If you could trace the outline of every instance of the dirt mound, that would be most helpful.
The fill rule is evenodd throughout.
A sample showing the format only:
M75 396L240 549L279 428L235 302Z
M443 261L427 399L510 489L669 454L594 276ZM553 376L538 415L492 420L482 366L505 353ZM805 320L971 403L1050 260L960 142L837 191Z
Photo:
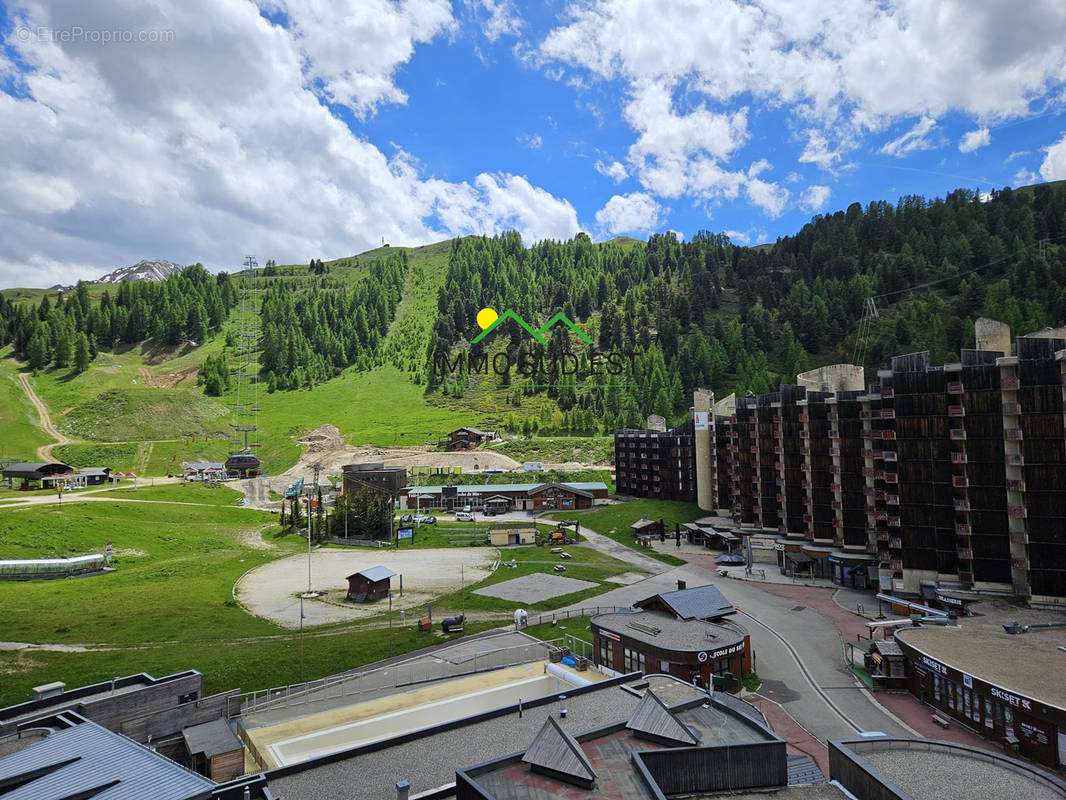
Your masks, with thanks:
M331 424L325 424L312 431L304 431L297 443L307 446L305 453L320 454L329 453L346 446L344 439L337 427Z

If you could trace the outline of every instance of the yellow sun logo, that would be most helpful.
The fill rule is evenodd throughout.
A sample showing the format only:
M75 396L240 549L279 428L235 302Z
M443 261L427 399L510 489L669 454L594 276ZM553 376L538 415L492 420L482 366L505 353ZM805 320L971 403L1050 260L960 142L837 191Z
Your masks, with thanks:
M490 326L497 320L498 316L497 312L493 308L487 307L480 310L477 315L476 320L479 327L484 330Z

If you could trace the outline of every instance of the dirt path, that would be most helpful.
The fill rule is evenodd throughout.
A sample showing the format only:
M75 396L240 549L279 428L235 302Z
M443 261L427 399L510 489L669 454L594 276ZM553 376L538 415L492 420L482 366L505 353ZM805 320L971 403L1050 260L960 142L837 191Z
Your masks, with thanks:
M54 447L73 443L73 441L58 431L53 424L47 409L32 387L25 372L19 374L19 382L28 398L36 410L39 418L39 426L43 431L56 440L54 443L40 446L37 451L37 457L44 462L54 462L52 451Z

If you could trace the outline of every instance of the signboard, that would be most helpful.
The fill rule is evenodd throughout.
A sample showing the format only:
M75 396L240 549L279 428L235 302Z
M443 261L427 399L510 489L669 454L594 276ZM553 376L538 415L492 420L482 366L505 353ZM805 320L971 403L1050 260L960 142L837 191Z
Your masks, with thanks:
M939 590L936 593L936 599L943 604L961 608L963 607L963 601L957 598L952 597L942 594Z
M1019 725L1021 732L1024 736L1040 744L1048 744L1048 736L1045 730L1037 726L1024 722L1020 722Z
M942 664L928 657L923 655L921 661L923 665L943 676L948 676L948 669Z
M1013 706L1026 710L1032 710L1031 705L1031 701L1027 699L1019 697L996 687L990 687L989 691L992 696Z
M694 412L694 423L696 431L704 431L708 430L708 422L709 412L703 411Z
M599 634L602 636L610 639L614 641L620 642L622 637L612 632L600 629Z
M700 652L697 657L699 662L702 663L706 662L709 658L707 652Z
M409 539L413 539L413 529L409 527L399 528L397 531L397 540Z
M701 653L700 655L706 655L709 659L714 660L740 652L744 651L744 643L742 642L705 653Z
M973 688L973 679L971 675L963 673L963 683L966 688Z

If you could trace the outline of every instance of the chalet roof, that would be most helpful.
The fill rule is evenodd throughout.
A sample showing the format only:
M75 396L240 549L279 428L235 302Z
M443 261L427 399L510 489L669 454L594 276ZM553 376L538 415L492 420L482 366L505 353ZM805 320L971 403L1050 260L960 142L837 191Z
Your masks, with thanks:
M658 599L667 605L679 619L685 620L698 619L712 619L736 613L736 609L712 583L707 585L654 595L634 603L635 608L645 608Z
M452 433L459 433L465 431L472 433L479 436L495 436L496 432L494 431L486 431L471 427L463 426Z
M876 648L877 652L884 656L903 657L904 655L898 643L893 640L879 641L872 642Z
M19 462L5 467L2 471L3 477L21 478L35 480L47 475L63 474L72 472L72 466L59 462L44 463L40 462Z
M201 471L210 470L210 469L219 470L223 469L225 465L223 462L194 462L186 465L186 469Z
M208 759L220 754L241 750L243 746L227 722L220 718L208 722L184 728L182 734L187 748L190 754L203 753Z
M95 800L137 800L148 797L160 800L187 800L191 798L209 798L212 785L210 781L129 739L74 715L64 715L61 719L71 726L54 731L42 740L0 759L0 786L14 786L10 795L21 800L59 800L91 797Z
M553 716L549 716L521 760L534 767L538 767L575 780L585 786L595 780L596 774L577 740L562 728Z
M699 737L677 719L649 687L626 724L627 728L639 736L642 735L651 739L681 746L695 746L699 741Z
M527 493L531 496L542 492L550 488L556 488L589 498L593 497L592 491L579 488L577 484L564 483L552 481L544 484L536 485L529 489Z
M347 577L349 580L354 577L361 576L372 582L376 582L390 578L396 575L397 573L381 565L361 570Z
M85 475L108 475L110 468L106 467L87 467L79 469L79 473Z
M638 531L643 530L646 528L658 528L660 524L659 520L643 519L632 524L630 527Z

